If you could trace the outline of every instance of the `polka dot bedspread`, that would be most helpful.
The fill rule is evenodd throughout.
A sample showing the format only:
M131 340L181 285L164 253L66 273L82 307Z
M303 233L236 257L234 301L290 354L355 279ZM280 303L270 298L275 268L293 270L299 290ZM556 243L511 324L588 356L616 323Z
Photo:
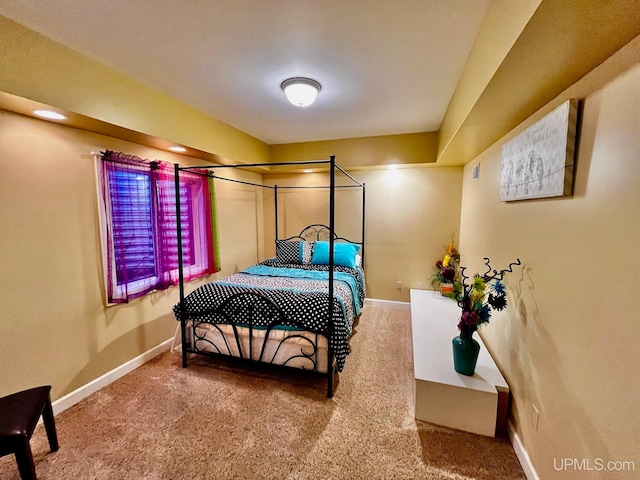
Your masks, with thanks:
M329 312L328 277L329 269L327 265L296 264L280 263L275 257L245 270L201 286L185 297L184 308L178 303L172 308L177 320L181 320L184 311L185 318L207 323L220 324L234 323L245 326L265 327L279 325L285 328L294 328L322 334L328 337L334 352L338 371L342 371L349 351L349 340L354 319L359 315L365 296L365 285L364 274L362 268L334 267L334 293L332 305L332 324L328 322Z

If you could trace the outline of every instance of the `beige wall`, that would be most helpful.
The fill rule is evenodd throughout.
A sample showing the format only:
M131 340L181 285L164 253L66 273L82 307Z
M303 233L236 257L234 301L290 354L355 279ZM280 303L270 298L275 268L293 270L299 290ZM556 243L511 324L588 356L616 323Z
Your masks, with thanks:
M438 157L449 147L476 103L490 83L492 78L498 70L542 0L529 0L514 2L510 0L493 0L482 24L472 50L464 66L464 70L441 124L438 134Z
M336 155L339 165L346 169L395 164L413 165L417 164L432 163L436 161L438 138L438 132L425 132L420 133L366 137L323 141L270 145L271 162L288 162L315 159L326 159L331 155Z
M0 395L40 384L52 384L52 398L58 398L84 385L171 337L177 324L170 311L178 299L177 287L149 295L125 305L105 307L98 225L94 160L90 152L105 149L119 150L146 158L185 163L189 159L135 144L10 113L0 110L0 255L0 272L3 287L0 291ZM262 254L262 205L256 188L217 183L219 206L223 271L217 277L255 263ZM260 182L259 175L237 172L245 179ZM187 286L188 292L203 280Z
M367 284L367 297L388 300L409 301L409 290L422 282L426 289L429 284L429 277L433 272L432 266L443 253L443 248L457 232L459 225L462 187L462 167L416 167L393 170L383 169L351 172L355 178L366 185L366 225L365 268ZM328 200L327 191L296 191L279 193L280 238L298 234L303 227L310 223L328 223ZM336 234L355 240L360 239L362 204L360 191L339 191L336 195ZM320 174L265 176L264 184L291 185L327 185L326 175ZM265 194L265 247L268 252L273 252L272 202ZM397 280L402 281L402 289L395 288ZM337 151L337 161L341 157Z
M239 163L255 163L268 161L269 153L268 145L257 139L201 112L157 90L115 70L90 59L0 15L0 91L15 95L138 132L214 154Z
M640 469L640 453L638 449L640 398L638 327L640 305L634 284L640 268L640 55L640 41L635 41L599 68L477 158L465 167L461 222L462 262L481 272L481 258L488 255L498 268L519 256L525 265L508 276L509 310L499 313L480 331L510 385L513 397L512 420L540 478L636 478ZM502 144L568 97L585 99L579 137L575 193L572 197L504 203L499 201L500 156ZM588 459L593 467L595 461L635 461L635 472L599 473L580 471L555 472L563 458ZM600 88L592 88L611 76L615 76L632 58L636 64ZM538 430L533 429L531 420L533 404L540 410ZM477 182L470 181L471 169L479 161L481 176Z

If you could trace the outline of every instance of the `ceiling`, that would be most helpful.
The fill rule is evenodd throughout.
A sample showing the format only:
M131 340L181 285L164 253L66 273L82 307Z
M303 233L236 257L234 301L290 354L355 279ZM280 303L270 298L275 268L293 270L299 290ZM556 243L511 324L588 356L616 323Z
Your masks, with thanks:
M91 2L84 0L0 0L0 14L89 57L126 74L269 144L276 144L433 131L438 130L492 0L160 0L141 2L118 0ZM287 102L280 88L281 81L294 76L308 76L320 82L322 89L315 104L306 108L294 107Z

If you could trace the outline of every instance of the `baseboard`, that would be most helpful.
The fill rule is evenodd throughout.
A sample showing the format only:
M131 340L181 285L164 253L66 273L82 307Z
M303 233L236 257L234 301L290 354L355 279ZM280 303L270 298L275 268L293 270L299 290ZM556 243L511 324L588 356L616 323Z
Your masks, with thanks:
M136 357L109 372L62 397L52 403L54 414L58 414L63 411L79 402L83 399L127 374L170 348L173 339L172 338L165 341L159 345Z
M391 301L387 300L375 299L365 298L364 302L365 306L367 305L385 307L400 309L406 310L410 310L410 303L408 302Z
M533 466L527 453L518 436L512 423L509 421L508 430L509 438L514 449L514 451L519 461L528 480L540 480Z

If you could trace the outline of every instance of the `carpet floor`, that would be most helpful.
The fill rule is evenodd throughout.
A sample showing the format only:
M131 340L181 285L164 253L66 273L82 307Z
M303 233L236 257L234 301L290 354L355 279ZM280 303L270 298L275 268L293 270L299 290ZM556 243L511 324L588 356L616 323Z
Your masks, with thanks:
M508 439L479 436L414 420L414 390L410 311L376 306L366 306L351 339L351 350L332 399L326 399L326 379L307 373L207 358L191 360L187 369L181 369L179 357L168 351L56 416L60 450L51 454L42 424L37 427L31 442L39 479L134 479L138 480L211 479L477 479L526 479ZM0 458L0 479L19 480L13 455Z

